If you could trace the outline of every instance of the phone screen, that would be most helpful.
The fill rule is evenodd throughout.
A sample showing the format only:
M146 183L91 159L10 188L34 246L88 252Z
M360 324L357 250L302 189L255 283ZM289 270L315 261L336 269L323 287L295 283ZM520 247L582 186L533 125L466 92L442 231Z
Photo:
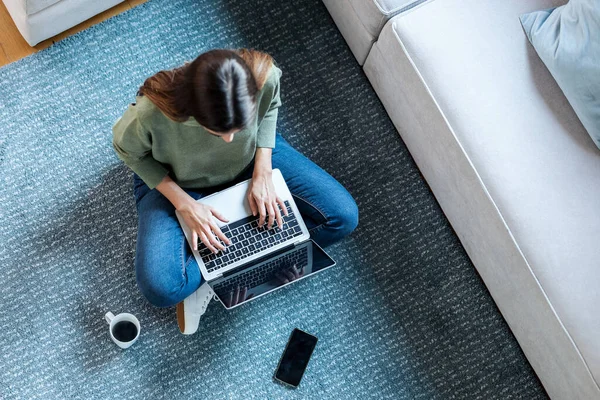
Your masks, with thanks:
M288 384L294 386L298 386L306 368L317 342L318 338L296 328L291 335L288 343L280 361L278 368L275 374L275 378Z

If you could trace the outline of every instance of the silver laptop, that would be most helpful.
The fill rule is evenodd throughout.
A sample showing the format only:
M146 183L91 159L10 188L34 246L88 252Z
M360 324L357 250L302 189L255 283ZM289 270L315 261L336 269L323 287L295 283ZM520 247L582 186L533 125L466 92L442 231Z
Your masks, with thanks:
M214 254L198 239L198 248L193 248L191 232L177 211L176 214L204 279L208 282L219 301L228 309L232 308L335 265L334 261L312 240L290 192L279 169L273 169L273 182L277 194L284 202L287 208L288 216L281 212L284 225L280 229L275 222L272 229L258 227L259 216L253 216L247 199L250 180L245 181L224 190L203 198L197 201L212 206L230 222L224 223L216 219L217 225L232 243L224 250Z

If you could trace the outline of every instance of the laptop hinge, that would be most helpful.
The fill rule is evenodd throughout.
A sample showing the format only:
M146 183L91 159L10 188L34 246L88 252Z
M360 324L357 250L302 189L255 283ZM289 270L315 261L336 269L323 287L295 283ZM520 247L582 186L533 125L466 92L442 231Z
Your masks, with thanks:
M265 255L251 261L249 262L253 263L259 263L265 260L288 251L292 249L296 246L296 243L292 243L274 252L266 254ZM230 275L234 274L246 268L248 263L245 263L237 267L222 274L220 277L226 277Z

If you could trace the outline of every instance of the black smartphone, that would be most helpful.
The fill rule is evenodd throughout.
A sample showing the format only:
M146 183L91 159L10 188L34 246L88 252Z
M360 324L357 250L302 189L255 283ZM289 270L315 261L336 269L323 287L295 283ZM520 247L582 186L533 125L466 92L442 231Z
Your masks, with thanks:
M294 387L298 386L307 366L317 342L317 337L296 328L293 331L287 344L274 376L275 379L286 384Z

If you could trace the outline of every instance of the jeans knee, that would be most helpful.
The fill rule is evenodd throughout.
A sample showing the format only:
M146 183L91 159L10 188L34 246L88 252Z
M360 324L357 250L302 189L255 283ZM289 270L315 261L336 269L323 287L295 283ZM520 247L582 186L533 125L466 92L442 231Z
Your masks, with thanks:
M358 208L356 204L353 199L347 203L342 210L339 217L341 221L341 230L344 234L346 236L353 232L358 226L359 214Z
M148 276L144 273L140 273L141 269L135 268L138 272L136 275L137 284L141 292L148 301L153 305L157 307L167 307L172 306L182 301L181 296L181 284L158 274L152 276Z
M140 290L146 299L153 305L157 307L168 307L176 304L181 301L177 299L173 296L173 291L169 288L159 285L150 284L142 285L138 283Z
M329 219L328 224L335 232L338 240L348 235L354 231L358 225L359 211L354 199L349 194L346 199L337 203L336 213Z

